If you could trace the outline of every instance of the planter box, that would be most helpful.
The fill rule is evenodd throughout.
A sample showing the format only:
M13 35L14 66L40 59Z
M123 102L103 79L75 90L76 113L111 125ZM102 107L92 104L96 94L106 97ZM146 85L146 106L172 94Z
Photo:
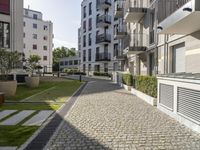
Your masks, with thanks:
M157 106L157 99L150 96L144 93L133 88L131 88L131 93L143 100L153 106Z
M131 90L132 87L130 86L124 85L126 84L121 84L121 88L122 87L128 91L132 91Z

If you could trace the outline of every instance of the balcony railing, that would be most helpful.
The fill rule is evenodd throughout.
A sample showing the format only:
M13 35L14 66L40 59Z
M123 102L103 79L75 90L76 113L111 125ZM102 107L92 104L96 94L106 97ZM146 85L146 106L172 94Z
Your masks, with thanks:
M125 36L127 36L127 26L124 24L120 25L119 26L115 28L114 33L114 35L116 39L120 39L124 37Z
M161 22L176 11L177 10L190 1L192 0L158 0L158 20L159 24Z
M124 38L123 42L124 50L127 50L131 52L138 53L145 51L147 49L149 40L147 39L149 39L147 34L139 33L133 33L129 34L126 38Z
M96 38L96 44L97 44L104 43L102 44L106 43L110 43L111 41L111 35L106 33L102 33L104 34L97 35Z
M111 61L111 54L106 52L107 53L97 53L96 56L96 61Z
M103 26L103 27L111 24L111 16L106 14L104 15L98 16L97 19L96 24L97 22L97 26Z
M110 7L112 2L110 1L112 0L97 0L97 9L104 9Z
M125 0L115 0L115 17L123 17L124 6Z
M124 5L124 19L128 22L136 22L140 20L147 11L147 9L149 5L149 1L147 0L139 0L135 1L131 0L126 0L125 4Z
M155 42L155 31L153 29L151 32L150 30L149 39L149 44L154 44Z

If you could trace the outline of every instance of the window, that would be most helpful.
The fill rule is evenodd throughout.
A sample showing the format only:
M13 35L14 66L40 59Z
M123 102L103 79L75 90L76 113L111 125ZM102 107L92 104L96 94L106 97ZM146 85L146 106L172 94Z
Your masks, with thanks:
M83 11L83 17L86 18L86 6L84 6Z
M91 61L91 56L92 56L91 52L92 54L91 49L89 49L88 52L88 61Z
M46 61L47 61L47 56L43 56L43 60Z
M26 22L23 22L25 28L26 25Z
M33 50L37 50L37 45L35 43L33 46Z
M46 41L48 40L48 37L46 36L45 35L43 39Z
M64 62L62 60L60 63L60 66L63 66L64 64Z
M33 39L37 39L37 34L33 34Z
M24 44L24 50L26 48L26 44Z
M92 2L90 2L89 5L89 15L93 14L92 13Z
M23 35L24 39L26 36L26 34L24 32Z
M83 39L83 47L86 47L86 36L84 34Z
M36 19L37 21L38 17L37 14L33 14L33 19Z
M36 29L37 29L37 24L33 24L33 28Z
M9 15L10 13L10 0L0 0L0 13L1 13Z
M44 25L44 30L47 31L48 30L48 26Z
M90 32L92 29L92 18L89 18L89 21L88 28Z
M74 65L78 65L78 60L74 60Z
M47 46L43 46L43 50L47 50Z
M90 47L92 45L92 41L91 32L88 36L88 43Z
M10 48L10 24L5 22L0 22L0 48Z
M68 65L68 61L65 61L65 66L67 66Z
M86 50L84 50L83 53L83 62L87 61L86 60Z
M73 61L71 59L69 62L69 65L73 65Z
M86 30L86 21L84 21L83 24L83 31L85 34Z

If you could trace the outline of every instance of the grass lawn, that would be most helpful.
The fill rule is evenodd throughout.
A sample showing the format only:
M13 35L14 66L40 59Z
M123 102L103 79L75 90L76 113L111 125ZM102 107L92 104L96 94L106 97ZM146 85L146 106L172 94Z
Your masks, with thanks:
M83 84L78 81L70 80L65 80L67 81L59 82L41 82L39 87L34 89L29 88L25 85L22 85L18 86L16 95L13 97L6 97L6 101L11 101L11 103L6 103L2 106L0 106L0 111L3 110L16 110L20 111L25 110L35 110L38 111L29 116L17 125L13 126L0 126L0 146L16 146L18 147L22 145L39 127L31 126L22 126L23 122L24 122L29 119L35 114L39 112L39 110L58 110L64 102L66 102L72 95L72 94ZM7 119L5 118L0 121ZM11 114L11 116L13 115L15 114Z
M19 126L0 126L0 146L19 146L23 144L38 128L38 127L33 126L29 127Z

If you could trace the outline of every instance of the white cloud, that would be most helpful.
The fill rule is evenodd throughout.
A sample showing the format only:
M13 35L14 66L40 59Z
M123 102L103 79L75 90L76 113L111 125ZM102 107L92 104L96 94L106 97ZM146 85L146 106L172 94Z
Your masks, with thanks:
M76 48L77 50L77 43L70 42L58 39L54 38L54 48L63 46L69 48Z

